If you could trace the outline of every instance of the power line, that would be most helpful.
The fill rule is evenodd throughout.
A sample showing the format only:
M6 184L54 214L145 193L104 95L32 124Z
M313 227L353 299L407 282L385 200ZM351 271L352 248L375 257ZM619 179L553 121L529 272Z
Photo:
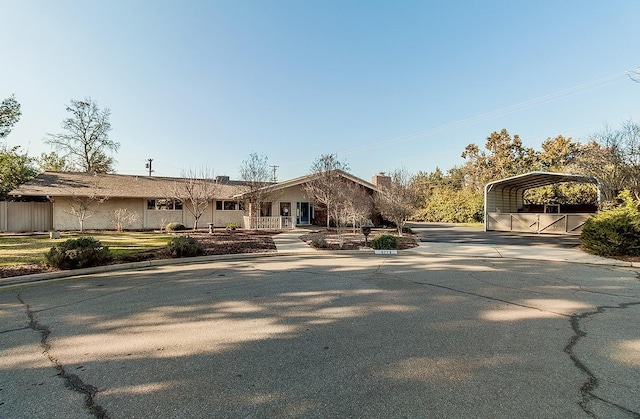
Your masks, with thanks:
M640 67L636 67L635 69L627 71L626 74L631 80L637 83L640 83Z
M640 66L638 68L617 73L598 79L584 83L552 93L492 111L436 127L423 130L413 133L345 150L338 152L342 155L353 154L394 143L411 141L443 133L448 131L475 123L495 118L531 107L542 105L548 102L568 97L609 84L622 81L625 75L631 78L635 81L630 74L638 70L638 77L640 77ZM309 162L309 160L305 160L286 164L284 166L290 166Z

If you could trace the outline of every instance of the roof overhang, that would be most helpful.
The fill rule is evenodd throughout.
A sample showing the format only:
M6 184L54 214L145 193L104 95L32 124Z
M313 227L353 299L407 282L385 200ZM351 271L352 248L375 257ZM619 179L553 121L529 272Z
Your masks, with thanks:
M259 189L259 191L267 193L282 190L291 187L305 184L311 181L315 178L322 175L320 174L310 174L282 182L281 183L271 184ZM377 192L378 190L377 186L347 172L337 169L333 171L336 175L349 180L364 187ZM244 193L238 194L233 197L235 199L244 199L251 194L246 192Z

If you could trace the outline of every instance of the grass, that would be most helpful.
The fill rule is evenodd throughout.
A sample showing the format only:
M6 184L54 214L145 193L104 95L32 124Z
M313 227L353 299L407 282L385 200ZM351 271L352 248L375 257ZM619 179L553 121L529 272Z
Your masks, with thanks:
M103 245L108 246L114 257L119 257L164 247L172 236L150 232L89 232L82 234L75 232L63 233L60 239L50 239L48 235L6 235L0 236L0 266L43 263L44 255L53 245L65 240L85 236L90 236L102 242Z

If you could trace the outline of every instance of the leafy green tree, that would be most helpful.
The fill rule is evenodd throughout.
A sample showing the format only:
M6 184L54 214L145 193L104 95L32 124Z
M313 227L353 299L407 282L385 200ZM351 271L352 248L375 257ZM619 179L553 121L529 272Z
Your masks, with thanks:
M571 205L594 204L598 201L597 185L578 183L560 183L527 190L524 194L524 202L527 204L552 204Z
M552 172L565 172L573 165L580 150L581 144L573 141L570 137L567 138L561 135L559 135L554 138L549 138L543 142L541 146L542 150L539 154L540 164L542 169Z
M593 184L571 183L560 183L532 189L525 192L524 201L528 204L559 204L563 205L592 204L598 202L597 189ZM542 143L539 155L541 169L549 172L568 173L573 173L577 171L576 167L576 163L582 149L582 144L574 141L569 137L559 135L554 138L549 138Z
M19 146L7 148L3 145L0 149L0 200L4 200L8 198L8 193L23 183L31 179L37 175L37 171L33 166L31 158L26 154L21 153Z
M440 186L433 189L431 198L416 213L414 217L416 220L432 222L465 223L474 223L483 221L484 205L484 198L482 194L473 191L469 189L456 189L446 186Z
M14 125L14 124L18 122L21 116L21 106L16 100L14 94L12 96L4 100L0 104L0 138L5 138L11 131Z
M100 109L90 97L84 100L72 100L65 110L72 115L62 121L63 132L58 134L48 134L48 138L45 142L51 145L73 164L74 168L79 171L94 173L108 173L114 171L115 160L106 153L119 151L120 143L110 140L108 134L111 129L111 125L109 121L110 112L108 108Z
M461 156L467 161L463 167L466 185L478 193L482 192L486 183L496 180L525 173L539 168L539 160L538 153L531 148L524 147L518 135L511 136L505 128L498 132L493 132L486 140L485 147L486 151L481 150L476 144L469 144Z
M72 164L70 164L67 158L58 154L57 152L53 151L49 153L42 153L39 157L35 158L35 162L41 171L46 172L46 171L53 172L63 172L74 171L74 168Z

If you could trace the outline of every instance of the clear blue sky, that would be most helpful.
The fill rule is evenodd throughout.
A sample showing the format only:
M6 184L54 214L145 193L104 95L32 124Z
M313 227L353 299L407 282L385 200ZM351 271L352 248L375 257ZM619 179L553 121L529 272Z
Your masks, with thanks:
M460 154L472 141L482 146L490 133L505 128L512 134L519 134L526 145L537 148L544 139L561 134L583 142L589 134L631 119L640 123L640 83L633 83L624 72L640 66L640 0L488 1L242 1L144 1L0 0L2 51L0 69L0 100L14 94L22 106L23 116L7 139L8 145L20 145L34 157L52 149L42 141L47 133L58 133L70 99L92 98L102 107L111 108L112 139L121 143L116 171L126 174L146 174L145 159L152 158L156 175L179 176L182 170L207 166L218 175L238 176L238 167L251 151L267 155L282 180L306 174L314 157L334 152L349 163L353 174L369 180L374 173L403 167L412 173L463 164Z

